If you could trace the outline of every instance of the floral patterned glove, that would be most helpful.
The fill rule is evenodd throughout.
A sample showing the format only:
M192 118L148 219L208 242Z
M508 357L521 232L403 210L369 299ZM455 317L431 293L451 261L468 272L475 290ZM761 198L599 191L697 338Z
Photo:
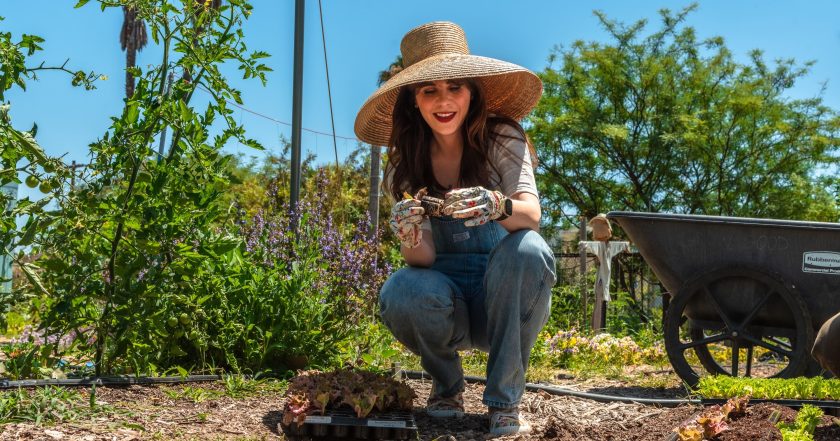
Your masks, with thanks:
M468 227L482 225L489 221L503 217L504 203L506 198L500 191L492 191L479 186L452 190L445 195L445 200L443 210L444 215L450 215L455 218L469 219L463 224Z
M424 214L424 210L421 206L421 201L408 195L406 198L395 203L391 211L391 217L389 223L391 229L398 238L402 244L408 248L415 248L420 245L422 237L421 223L423 222Z

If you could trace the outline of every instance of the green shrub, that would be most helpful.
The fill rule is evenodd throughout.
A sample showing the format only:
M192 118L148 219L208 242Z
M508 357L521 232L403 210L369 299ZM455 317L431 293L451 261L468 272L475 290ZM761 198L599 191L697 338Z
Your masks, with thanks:
M580 328L582 323L588 323L591 319L587 314L586 318L581 311L580 289L580 285L574 284L564 284L562 280L561 283L554 286L552 290L552 300L550 316L544 330L550 334L554 334L564 329Z

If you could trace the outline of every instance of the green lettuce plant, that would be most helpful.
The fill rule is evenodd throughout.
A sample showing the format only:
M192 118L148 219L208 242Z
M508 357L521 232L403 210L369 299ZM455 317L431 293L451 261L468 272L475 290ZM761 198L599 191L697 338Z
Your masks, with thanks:
M344 407L352 409L358 418L365 418L374 410L381 412L392 410L410 410L416 395L411 387L390 377L370 372L342 369L329 372L313 371L302 372L291 380L286 393L286 402L283 413L282 424L287 427L293 424L303 425L307 415L324 415L327 411Z
M827 379L820 377L807 378L801 377L787 379L777 378L755 378L720 376L707 376L701 378L695 390L696 393L705 398L726 398L748 394L757 399L769 399L840 400L840 379Z
M783 441L814 441L814 432L824 413L821 408L806 404L800 410L797 414L794 422L789 424L781 422L776 424L782 435Z

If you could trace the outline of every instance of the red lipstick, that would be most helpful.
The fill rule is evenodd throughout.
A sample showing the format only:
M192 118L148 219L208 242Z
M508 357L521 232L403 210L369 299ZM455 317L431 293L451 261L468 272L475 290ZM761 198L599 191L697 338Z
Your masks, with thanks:
M451 121L454 117L456 113L454 112L448 112L446 113L435 113L434 116L439 122L444 123Z

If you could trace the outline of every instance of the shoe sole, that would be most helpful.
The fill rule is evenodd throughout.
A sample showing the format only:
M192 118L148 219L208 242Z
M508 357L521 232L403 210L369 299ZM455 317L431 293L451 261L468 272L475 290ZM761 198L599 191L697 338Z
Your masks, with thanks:
M490 435L495 437L516 434L527 434L531 433L531 426L524 427L520 426L499 428L490 430Z
M448 410L426 410L426 414L434 418L460 418L464 416L464 411Z

